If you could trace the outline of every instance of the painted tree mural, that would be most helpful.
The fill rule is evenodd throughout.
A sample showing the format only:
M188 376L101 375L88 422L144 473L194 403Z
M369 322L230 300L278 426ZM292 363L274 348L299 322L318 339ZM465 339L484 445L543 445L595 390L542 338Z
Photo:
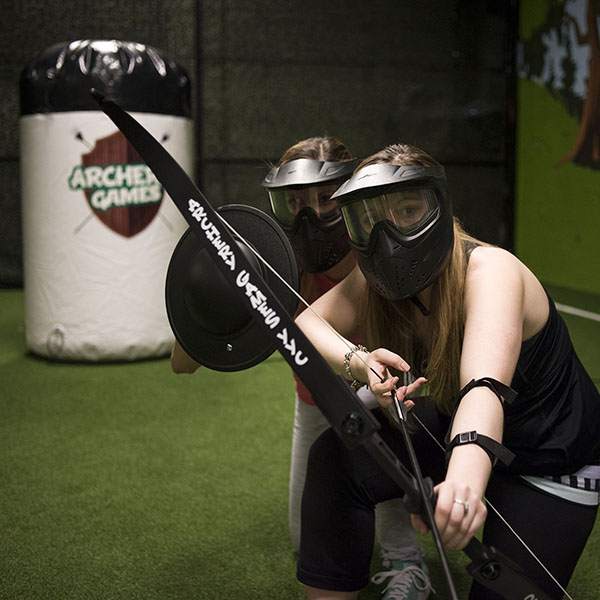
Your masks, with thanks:
M546 87L554 96L559 98L569 113L579 119L579 126L572 148L556 162L558 166L570 162L593 169L600 169L600 61L599 0L568 0L564 2L552 2L545 21L535 29L527 40L521 40L518 52L518 74Z

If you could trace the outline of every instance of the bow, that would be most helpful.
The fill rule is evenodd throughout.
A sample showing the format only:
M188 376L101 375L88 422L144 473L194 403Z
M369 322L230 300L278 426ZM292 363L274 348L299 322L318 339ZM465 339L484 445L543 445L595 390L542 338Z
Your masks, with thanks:
M405 491L405 501L410 511L424 515L433 534L452 599L458 599L447 561L433 517L433 488L430 478L423 479L404 421L404 407L396 403L402 433L408 448L414 475L403 465L378 433L379 423L363 405L342 376L335 375L324 359L294 322L281 303L238 247L226 224L180 166L158 141L124 110L95 90L91 90L100 107L122 132L143 158L161 183L206 251L254 319L263 327L282 356L310 391L318 407L348 448L362 445L386 472ZM549 596L527 578L523 570L494 548L486 546L473 537L464 550L473 563L466 567L470 575L484 586L507 600L550 600Z

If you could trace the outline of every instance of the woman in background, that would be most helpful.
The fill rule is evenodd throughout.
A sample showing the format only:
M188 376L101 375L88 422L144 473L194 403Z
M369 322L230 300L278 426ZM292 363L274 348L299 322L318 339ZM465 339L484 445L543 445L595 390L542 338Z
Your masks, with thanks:
M278 163L266 176L262 185L267 189L273 214L289 238L296 254L301 272L301 297L310 304L333 287L353 270L357 260L351 248L343 218L332 196L336 190L351 174L357 162L343 143L334 137L314 137L300 141L285 152ZM384 593L385 600L426 600L431 589L427 569L423 560L424 552L418 543L408 515L401 500L393 500L377 506L377 534L384 566L387 570L374 576L374 583L387 583ZM309 391L294 373L296 388L295 411L293 431L289 499L289 522L293 545L297 553L300 549L301 505L309 450L315 440L330 426L312 399ZM368 407L377 407L374 396L364 387L358 394ZM361 333L358 329L352 333L352 341L361 342ZM300 305L297 314L301 314L305 307Z

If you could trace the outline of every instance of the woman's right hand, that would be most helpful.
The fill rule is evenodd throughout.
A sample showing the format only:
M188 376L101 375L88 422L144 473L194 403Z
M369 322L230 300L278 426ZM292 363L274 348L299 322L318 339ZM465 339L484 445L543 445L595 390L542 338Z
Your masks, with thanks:
M435 513L434 517L444 548L452 550L463 550L484 522L487 515L487 509L480 495L465 482L458 482L446 479L434 488L434 493L436 497ZM411 519L413 527L424 536L430 529L421 516L412 514Z

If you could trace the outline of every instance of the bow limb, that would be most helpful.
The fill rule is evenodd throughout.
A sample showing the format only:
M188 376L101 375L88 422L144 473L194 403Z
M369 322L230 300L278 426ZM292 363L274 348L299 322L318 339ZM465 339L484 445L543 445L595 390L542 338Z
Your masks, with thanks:
M280 301L240 250L236 242L216 212L180 166L158 141L135 120L115 103L94 91L93 95L102 109L117 126L150 167L173 201L208 254L253 318L261 325L283 357L317 399L327 398L332 393L341 399L339 407L336 402L321 401L323 405L322 412L350 447L357 445L357 432L368 434L375 432L379 428L377 422L358 400L343 378L335 376L324 359L297 326ZM351 411L345 409L349 402L356 404ZM357 415L357 419L349 418L349 412Z
M419 482L397 458L378 433L379 423L363 405L341 376L335 375L325 360L296 325L281 303L239 249L234 238L207 200L176 161L152 135L115 103L93 89L92 94L99 105L141 155L163 186L208 254L256 321L263 326L282 356L310 391L319 408L338 435L349 448L362 444L377 462L404 491L413 512L428 512L423 507L432 497L432 487L428 479ZM473 567L471 574L484 585L510 600L516 597L532 600L551 600L524 577L529 595L516 596L506 583L515 578L515 565L492 549L488 549L473 538L465 550L470 557L484 562ZM452 598L458 598L448 570L448 587ZM504 581L502 589L492 588L493 582ZM445 561L444 549L439 544L438 549L441 560ZM435 528L434 520L425 516L431 528ZM489 573L494 577L485 577Z

